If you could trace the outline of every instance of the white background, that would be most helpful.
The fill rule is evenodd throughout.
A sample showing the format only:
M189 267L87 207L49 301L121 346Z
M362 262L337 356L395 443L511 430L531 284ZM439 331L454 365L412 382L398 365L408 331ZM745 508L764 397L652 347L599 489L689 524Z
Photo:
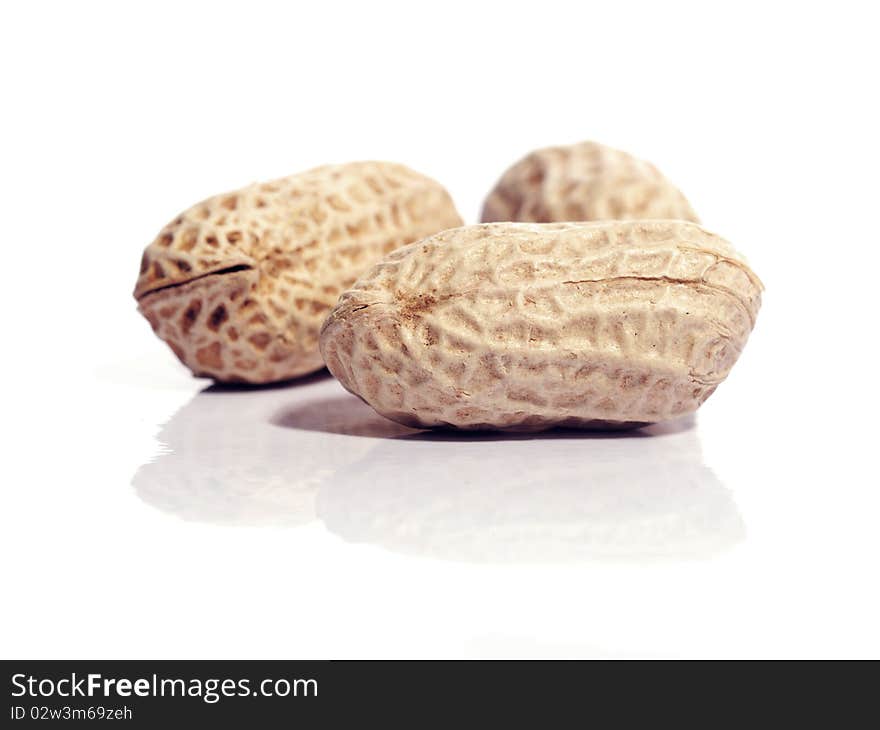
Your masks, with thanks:
M5 658L226 658L611 656L756 657L879 657L877 422L878 146L877 23L869 3L559 3L533 3L3 3L0 13L3 346L0 654ZM382 420L325 376L288 388L200 393L210 383L189 377L136 312L131 294L142 248L175 213L211 194L325 163L364 159L399 160L444 182L470 223L500 172L532 148L592 138L651 160L685 191L704 223L743 250L767 287L763 311L741 361L691 425L625 438L426 438Z

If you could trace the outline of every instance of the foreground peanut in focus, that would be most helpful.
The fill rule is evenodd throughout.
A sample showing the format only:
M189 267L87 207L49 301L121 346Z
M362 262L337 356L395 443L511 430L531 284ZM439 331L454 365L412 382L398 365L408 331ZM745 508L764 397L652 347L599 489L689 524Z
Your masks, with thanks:
M194 373L225 381L264 383L287 379L315 371L323 365L318 348L319 327L341 291L387 252L433 233L462 223L448 194L438 183L403 166L385 162L360 162L316 168L307 172L214 197L192 207L166 226L144 252L135 294L140 309L157 334Z
M546 148L532 152L505 172L485 202L482 217L483 222L505 221L542 222L641 219L678 219L698 222L698 218L681 192L676 188L650 163L637 159L626 153L592 142L584 142L570 146Z
M445 231L390 254L345 292L321 329L321 351L331 372L350 390L384 416L410 426L534 430L557 426L596 428L634 426L673 418L695 411L726 377L747 341L760 305L762 283L726 241L687 221L645 221L542 224L501 223L464 227Z

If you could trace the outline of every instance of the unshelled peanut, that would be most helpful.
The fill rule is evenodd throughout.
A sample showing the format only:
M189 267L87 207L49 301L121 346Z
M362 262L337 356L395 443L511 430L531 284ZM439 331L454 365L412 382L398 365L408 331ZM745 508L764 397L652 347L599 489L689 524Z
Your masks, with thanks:
M751 332L760 304L762 284L728 242L690 222L663 220L549 224L497 223L451 229L391 253L345 292L321 329L321 349L328 367L344 386L387 417L410 426L534 430L552 427L628 427L671 419L694 411L727 376Z
M192 207L163 228L144 253L135 292L139 308L158 335L194 373L223 381L266 383L304 375L323 367L318 347L319 327L341 291L387 252L433 233L462 223L448 194L438 183L403 166L385 162L360 162L324 167L214 197Z
M575 145L546 148L534 151L508 169L497 183L485 202L482 217L483 222L506 221L535 222L642 219L678 219L698 222L698 218L683 194L666 179L652 164L635 158L627 153L592 142L583 142Z

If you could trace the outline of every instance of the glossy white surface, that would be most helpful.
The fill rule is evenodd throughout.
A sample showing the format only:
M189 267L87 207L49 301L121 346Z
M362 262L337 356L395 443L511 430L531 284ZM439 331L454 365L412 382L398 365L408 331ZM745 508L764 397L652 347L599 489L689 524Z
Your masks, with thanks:
M211 14L177 4L136 15L116 3L82 9L58 3L48 26L35 10L2 10L0 61L17 70L3 99L22 113L5 119L3 191L6 246L2 488L0 518L0 657L204 658L578 656L880 656L878 560L876 281L880 235L874 219L879 163L873 71L880 63L869 23L844 2L832 17L799 6L797 34L786 12L758 4L721 17L702 6L578 9L549 2L520 16L505 5L442 14L410 36L398 32L402 9L367 10L315 7L309 25L275 6L248 14L216 5ZM225 389L191 378L152 335L130 299L141 248L178 209L216 191L325 162L366 157L400 159L446 183L469 220L503 168L531 147L591 137L652 159L685 190L706 223L745 252L768 287L757 328L730 378L692 420L611 437L565 432L517 437L418 432L383 420L325 374L280 388ZM532 37L525 55L510 43ZM492 32L503 9L507 31Z

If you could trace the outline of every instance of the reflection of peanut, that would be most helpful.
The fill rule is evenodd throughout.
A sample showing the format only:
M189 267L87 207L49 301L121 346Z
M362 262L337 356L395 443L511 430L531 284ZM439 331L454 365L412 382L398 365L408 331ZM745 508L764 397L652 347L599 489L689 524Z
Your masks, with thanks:
M651 436L580 438L568 436L521 440L457 438L452 479L438 481L438 465L449 460L449 443L432 440L433 434L410 435L406 444L386 440L323 483L316 498L317 514L329 530L350 541L380 545L397 552L447 559L483 562L549 562L603 559L642 560L712 556L743 539L745 527L730 493L703 462L695 428L671 434L663 433L664 426L656 426ZM400 468L405 451L406 469Z
M139 307L156 332L192 371L224 381L269 382L295 377L321 368L317 334L322 321L342 290L386 252L461 222L448 194L439 184L401 165L379 162L367 162L317 168L305 173L213 197L189 209L165 227L145 251L135 292Z
M752 328L760 303L761 283L727 242L692 223L677 221L608 222L543 224L500 223L448 230L390 254L346 291L322 328L321 349L328 366L341 383L387 417L411 426L451 426L469 429L540 429L556 425L580 427L627 425L667 420L696 410L726 376L739 355Z
M534 151L506 171L486 200L482 216L483 222L504 221L543 222L618 219L679 219L698 222L696 215L683 195L650 163L637 159L624 152L591 142L585 142L565 147L554 147Z
M289 527L307 524L315 520L315 498L320 485L341 468L362 457L370 448L370 440L296 429L295 424L276 423L278 413L289 407L285 405L289 395L273 390L200 392L163 426L158 438L165 448L154 460L140 467L132 481L139 498L157 508L187 520L224 525ZM371 427L370 415L380 430L385 425L400 431L404 429L381 418L356 401L350 411L362 428Z

